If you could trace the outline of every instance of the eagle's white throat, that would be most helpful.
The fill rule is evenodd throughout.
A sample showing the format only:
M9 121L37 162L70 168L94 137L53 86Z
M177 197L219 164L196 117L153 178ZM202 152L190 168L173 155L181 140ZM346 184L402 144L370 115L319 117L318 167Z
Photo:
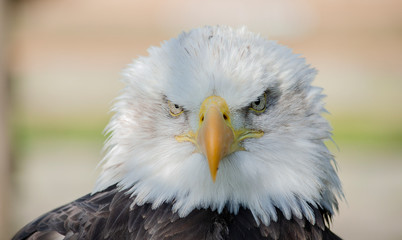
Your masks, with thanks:
M122 76L126 86L113 107L115 113L106 129L111 134L105 146L107 151L103 161L103 170L97 182L94 192L100 191L114 184L131 194L134 204L152 203L155 208L164 202L173 202L173 211L178 211L180 216L185 216L197 208L210 208L221 212L225 206L235 214L240 207L250 209L257 220L266 224L277 219L276 208L280 209L286 218L304 216L313 224L315 218L309 205L322 207L331 212L337 208L337 199L343 196L340 182L334 168L334 159L323 142L331 137L331 129L328 123L320 114L325 111L322 99L321 89L310 85L316 72L289 49L249 32L245 28L237 29L218 26L196 29L163 43L160 48L153 47L149 49L149 57L141 57L127 67ZM205 156L195 151L195 146L189 142L178 142L174 137L189 131L197 131L199 108L204 99L213 95L220 96L226 100L230 110L234 128L246 127L261 130L265 133L262 137L246 139L241 143L246 151L237 151L225 157L220 163L215 183L212 181ZM248 106L267 90L271 95L264 113L251 113ZM183 106L184 113L177 117L170 116L167 101Z

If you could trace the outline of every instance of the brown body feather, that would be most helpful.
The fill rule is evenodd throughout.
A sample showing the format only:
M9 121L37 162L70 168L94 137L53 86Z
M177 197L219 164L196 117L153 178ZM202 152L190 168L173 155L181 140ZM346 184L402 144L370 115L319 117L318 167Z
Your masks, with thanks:
M75 201L47 213L25 226L14 236L13 240L32 239L137 239L141 240L176 239L184 240L207 239L288 239L340 239L328 229L327 225L330 215L326 211L315 209L316 224L312 224L304 218L300 219L293 217L288 221L277 208L278 218L276 222L271 222L269 226L259 225L255 222L254 218L249 210L241 208L236 216L225 210L220 214L208 209L193 210L188 216L181 218L171 211L171 204L165 203L153 210L150 203L130 209L131 202L129 195L119 191L114 185L106 190L92 195L87 195Z

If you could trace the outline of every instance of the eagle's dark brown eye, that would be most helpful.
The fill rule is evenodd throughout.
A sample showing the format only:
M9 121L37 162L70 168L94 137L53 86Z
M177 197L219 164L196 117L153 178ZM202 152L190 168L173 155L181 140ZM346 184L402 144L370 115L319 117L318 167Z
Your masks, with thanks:
M259 97L258 98L257 100L251 103L250 109L258 113L261 113L265 111L267 104L267 97L265 92L264 94Z
M177 104L171 103L173 102L168 101L168 105L169 109L171 115L177 117L175 116L179 116L183 111L183 108Z

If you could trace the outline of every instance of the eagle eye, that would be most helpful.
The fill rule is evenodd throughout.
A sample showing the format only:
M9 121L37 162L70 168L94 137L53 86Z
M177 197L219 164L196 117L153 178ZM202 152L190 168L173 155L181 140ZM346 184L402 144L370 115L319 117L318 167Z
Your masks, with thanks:
M183 114L183 108L180 106L169 101L168 100L168 105L170 114L175 117L179 116L182 112Z
M257 100L251 103L250 108L252 110L258 113L260 113L264 112L267 106L267 96L265 92L264 94L257 98Z

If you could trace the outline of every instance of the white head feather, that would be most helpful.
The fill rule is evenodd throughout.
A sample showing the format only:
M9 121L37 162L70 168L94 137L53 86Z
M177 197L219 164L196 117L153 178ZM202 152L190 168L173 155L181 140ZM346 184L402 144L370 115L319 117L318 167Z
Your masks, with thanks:
M288 219L293 214L299 217L304 216L314 224L314 215L309 205L323 207L331 212L337 208L337 198L342 197L341 185L333 166L334 159L322 141L332 138L328 122L320 114L325 111L322 99L321 89L310 85L317 72L289 49L249 32L245 28L235 29L219 26L196 29L163 43L160 48L149 48L149 57L140 58L128 66L122 75L126 86L114 106L115 114L106 128L111 134L106 144L107 153L103 161L103 170L97 182L94 193L115 184L132 194L133 204L153 203L154 208L165 202L173 202L173 211L178 211L180 216L185 216L196 208L209 208L221 211L226 206L235 214L241 206L251 210L257 221L261 221L265 224L277 219L276 206ZM195 152L195 147L191 142L177 142L174 137L190 130L197 131L199 109L204 99L214 94L225 99L232 114L233 128L244 127L265 131L263 137L244 140L242 144L245 150L235 152L225 157L220 164L216 182L212 181L205 156ZM270 105L263 114L254 114L244 110L268 89L273 94ZM187 111L176 118L171 118L166 100L182 106Z

